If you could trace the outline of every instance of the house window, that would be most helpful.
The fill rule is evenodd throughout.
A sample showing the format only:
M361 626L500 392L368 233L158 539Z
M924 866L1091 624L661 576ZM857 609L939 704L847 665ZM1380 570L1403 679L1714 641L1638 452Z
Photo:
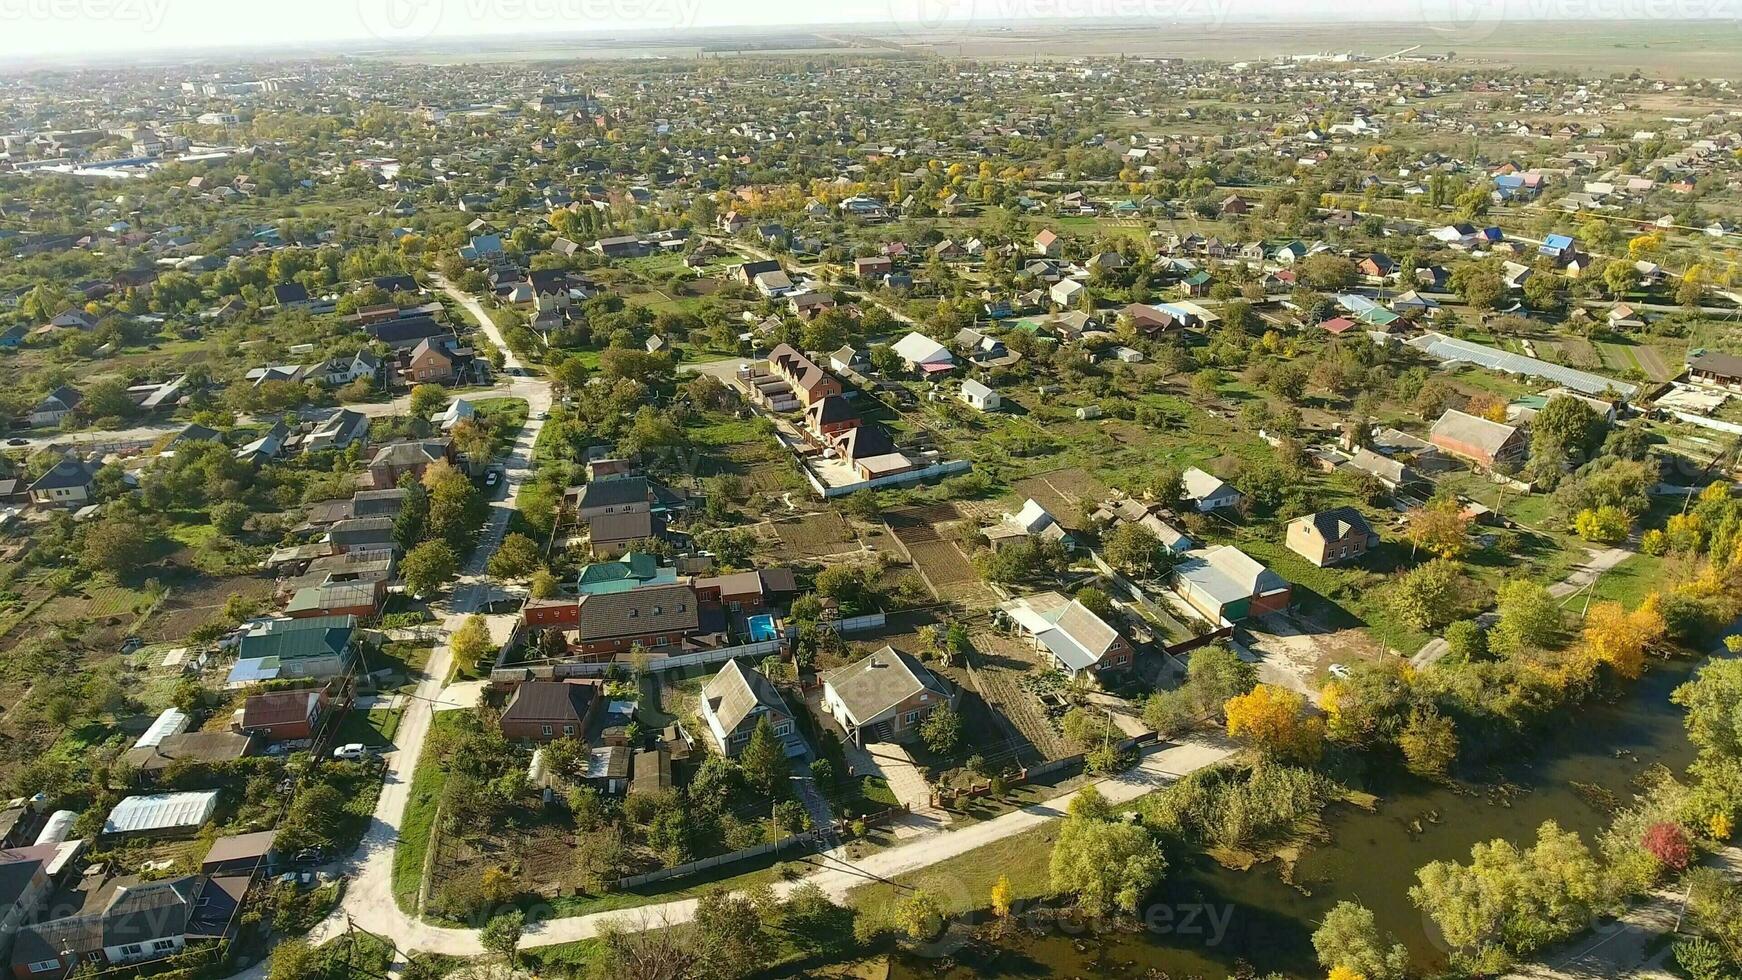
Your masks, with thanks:
M553 735L553 727L547 724L542 726L542 734L547 737Z
M785 738L791 734L793 727L791 722L783 722L773 727L773 733L778 737Z
M564 725L562 730L565 736L573 736L576 732L575 725Z
M176 941L172 939L160 939L153 942L153 950L156 952L164 952L172 950L177 947Z
M653 645L657 648L668 646L668 638L665 636L656 637Z
M655 605L652 609L652 614L657 616L662 614L663 606Z
M121 946L121 953L126 956L140 956L143 952L143 946L136 944Z
M28 967L29 971L33 973L40 973L63 969L63 964L58 960L48 960L44 961L38 961L30 963Z
M904 719L904 723L907 725L912 725L918 722L919 716L919 712L916 710L907 712Z
M634 619L639 617L639 610L632 609L628 611L628 618Z

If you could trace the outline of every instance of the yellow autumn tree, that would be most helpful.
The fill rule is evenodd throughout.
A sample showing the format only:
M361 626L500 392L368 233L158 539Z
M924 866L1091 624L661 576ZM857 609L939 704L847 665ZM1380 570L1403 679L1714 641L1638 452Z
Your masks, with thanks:
M1587 617L1584 630L1585 654L1594 662L1608 665L1618 676L1633 680L1643 672L1645 652L1662 640L1667 628L1661 609L1660 595L1654 592L1630 613L1618 603L1608 602L1594 605Z
M1321 747L1324 731L1323 719L1305 714L1305 699L1295 692L1260 683L1246 694L1230 698L1224 706L1228 735L1243 739L1265 754L1295 759L1311 759L1316 757Z
M1001 874L993 884L990 894L990 902L993 913L1000 919L1007 918L1011 911L1011 886L1007 875Z
M1331 968L1327 976L1327 980L1365 980L1364 975L1348 967L1339 965Z

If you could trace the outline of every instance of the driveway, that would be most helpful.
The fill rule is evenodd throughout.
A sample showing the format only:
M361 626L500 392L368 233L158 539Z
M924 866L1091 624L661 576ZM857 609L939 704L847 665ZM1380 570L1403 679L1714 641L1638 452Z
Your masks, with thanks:
M861 754L868 761L864 766L850 755L857 771L864 774L868 768L882 775L896 799L909 808L909 813L890 824L897 839L911 838L942 829L947 822L947 814L931 804L931 788L906 748L894 743L869 743Z

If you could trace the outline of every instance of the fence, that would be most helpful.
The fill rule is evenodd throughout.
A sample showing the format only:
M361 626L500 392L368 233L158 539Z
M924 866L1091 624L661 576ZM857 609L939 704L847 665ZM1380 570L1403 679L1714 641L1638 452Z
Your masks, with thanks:
M823 483L808 465L800 467L815 492L825 500L848 495L862 490L909 484L968 471L971 467L970 461L962 460L952 460L933 464L925 468L843 485L828 485Z
M607 675L615 665L615 661L595 662L544 661L520 666L499 666L491 671L490 679L493 684L514 684L530 679L546 680L573 677L598 677ZM655 672L720 662L741 657L759 658L784 651L786 639L773 639L674 656L650 659L647 671Z

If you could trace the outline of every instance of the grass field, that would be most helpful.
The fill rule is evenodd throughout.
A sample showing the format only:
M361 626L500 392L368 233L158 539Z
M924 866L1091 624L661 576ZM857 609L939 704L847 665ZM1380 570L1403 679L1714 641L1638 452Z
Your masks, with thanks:
M394 855L392 886L395 900L402 910L415 913L423 868L430 843L445 777L439 756L433 753L423 753L414 772L405 811L401 821L398 847ZM441 728L457 730L463 725L467 711L435 712L431 722L431 735Z

